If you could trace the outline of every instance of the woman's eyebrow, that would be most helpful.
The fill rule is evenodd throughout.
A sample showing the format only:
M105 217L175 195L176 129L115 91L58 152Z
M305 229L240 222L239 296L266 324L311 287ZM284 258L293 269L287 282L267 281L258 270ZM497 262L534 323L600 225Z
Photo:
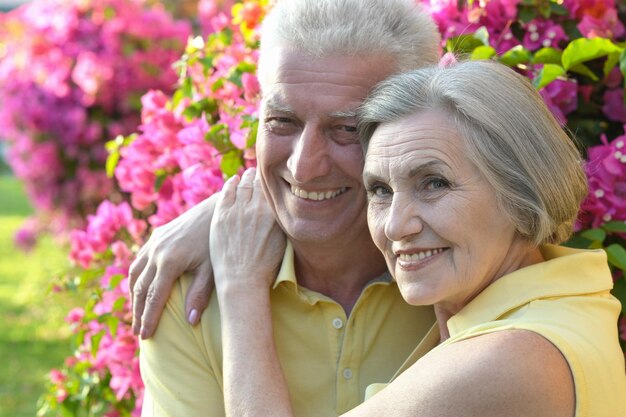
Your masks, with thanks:
M411 178L415 177L421 174L425 171L429 171L431 168L436 167L444 167L447 165L446 164L439 160L431 160L410 169L409 172L408 177Z

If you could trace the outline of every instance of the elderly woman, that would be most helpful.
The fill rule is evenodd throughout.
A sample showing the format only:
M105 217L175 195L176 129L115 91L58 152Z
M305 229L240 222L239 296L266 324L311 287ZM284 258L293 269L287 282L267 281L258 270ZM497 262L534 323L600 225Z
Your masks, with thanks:
M441 68L430 68L396 76L378 86L362 107L359 129L366 154L363 177L368 194L368 222L370 231L406 301L414 305L434 305L438 323L388 386L371 386L368 394L373 397L346 415L353 416L576 416L626 417L626 377L615 325L621 306L609 293L613 284L603 251L584 251L555 246L568 238L586 187L578 152L527 80L505 67L489 61L472 61ZM273 343L269 283L282 253L282 235L275 225L257 182L235 179L227 183L213 218L211 240L223 245L211 245L224 339L224 389L227 415L292 416L286 384ZM231 231L255 220L257 237ZM260 248L252 243L267 239L270 243Z

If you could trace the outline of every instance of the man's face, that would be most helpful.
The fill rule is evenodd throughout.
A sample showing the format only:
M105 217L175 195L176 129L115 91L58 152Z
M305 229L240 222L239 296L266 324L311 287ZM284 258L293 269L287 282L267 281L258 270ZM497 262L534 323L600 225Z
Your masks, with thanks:
M257 148L258 167L266 196L275 213L278 221L293 242L326 243L356 236L366 231L366 195L361 181L363 154L356 132L356 110L373 86L392 73L394 68L388 56L375 55L355 57L337 55L321 57L314 57L292 49L278 47L266 52L263 58L266 66L265 76L261 81L263 92Z

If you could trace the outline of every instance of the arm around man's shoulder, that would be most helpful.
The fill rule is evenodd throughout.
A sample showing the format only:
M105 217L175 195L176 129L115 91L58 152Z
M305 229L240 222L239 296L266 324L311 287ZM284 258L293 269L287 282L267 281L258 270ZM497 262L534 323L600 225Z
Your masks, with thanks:
M396 416L445 417L459 416L556 417L574 417L575 401L573 380L566 360L555 346L542 336L526 330L512 330L486 334L440 347L431 352L402 374L389 386L347 416L371 416L387 414Z
M215 359L211 354L207 335L206 322L194 327L187 322L185 312L184 297L192 277L183 276L174 286L172 293L166 305L157 330L152 338L141 341L140 348L141 373L146 387L146 402L143 407L142 417L215 416L224 415L223 397L221 376L214 371ZM208 309L203 316L203 321L208 322Z

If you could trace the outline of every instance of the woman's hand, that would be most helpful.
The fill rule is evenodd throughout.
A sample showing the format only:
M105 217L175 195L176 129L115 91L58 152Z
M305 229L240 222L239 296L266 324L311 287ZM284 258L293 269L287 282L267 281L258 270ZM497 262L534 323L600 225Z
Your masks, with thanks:
M244 173L241 179L234 177L225 184L212 220L210 242L216 289L220 307L222 331L224 397L226 416L233 417L256 415L293 416L287 387L274 345L269 288L273 282L285 250L285 236L275 221L273 214L265 199L254 168Z
M212 219L210 242L212 263L218 295L242 290L248 292L259 290L267 292L274 280L284 253L286 241L284 234L274 219L273 213L266 201L255 168L246 171L241 178L233 177L225 184Z

